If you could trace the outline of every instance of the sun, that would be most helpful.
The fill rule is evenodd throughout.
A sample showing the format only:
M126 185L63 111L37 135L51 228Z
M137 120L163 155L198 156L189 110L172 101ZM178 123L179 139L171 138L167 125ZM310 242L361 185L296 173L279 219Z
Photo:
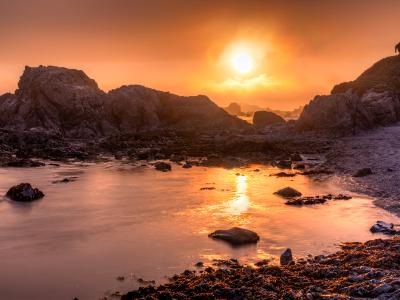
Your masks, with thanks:
M244 74L248 73L252 70L254 66L254 62L252 57L249 53L245 52L237 52L232 55L231 60L230 62L232 67L237 73Z

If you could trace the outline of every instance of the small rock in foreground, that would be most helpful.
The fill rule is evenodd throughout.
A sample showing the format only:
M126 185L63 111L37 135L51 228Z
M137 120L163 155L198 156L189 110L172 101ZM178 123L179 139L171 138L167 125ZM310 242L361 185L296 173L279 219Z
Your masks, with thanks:
M233 227L233 228L226 230L218 230L210 234L209 233L209 237L216 239L219 239L227 242L231 244L231 245L238 246L246 244L256 243L259 241L260 237L254 232L253 231L237 227Z
M370 229L371 232L374 233L381 233L389 235L394 235L400 232L394 229L394 225L393 223L389 223L382 221L377 221Z
M188 162L187 162L181 167L188 169L188 168L192 168L192 164Z
M155 169L159 171L166 172L171 171L172 169L170 164L163 162L156 162L155 165Z
M372 168L364 168L359 170L352 176L355 177L362 177L367 176L373 174L372 170L370 169Z
M37 200L43 197L44 197L44 193L38 189L36 188L32 188L32 186L28 183L21 183L21 184L11 187L8 191L6 195L9 198L15 201L26 202Z
M288 248L281 254L280 259L280 264L283 265L288 265L293 262L293 258L291 249L289 248Z
M298 191L290 187L287 187L273 193L285 198L289 198L300 197L302 194Z

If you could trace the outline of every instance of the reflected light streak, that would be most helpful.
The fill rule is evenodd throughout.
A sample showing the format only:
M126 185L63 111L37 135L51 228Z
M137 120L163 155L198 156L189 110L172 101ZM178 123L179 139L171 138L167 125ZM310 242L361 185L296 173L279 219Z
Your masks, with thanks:
M227 206L226 212L232 215L237 216L248 211L250 204L249 199L247 195L247 176L240 175L242 176L236 176L236 194L234 199L227 203L228 208Z

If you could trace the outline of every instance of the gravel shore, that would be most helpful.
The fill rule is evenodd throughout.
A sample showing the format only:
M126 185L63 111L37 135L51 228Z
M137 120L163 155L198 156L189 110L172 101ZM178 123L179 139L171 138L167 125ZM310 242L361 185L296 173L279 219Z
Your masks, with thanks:
M400 215L400 180L400 124L392 126L379 128L336 140L327 154L327 167L331 168L339 175L341 183L352 191L366 194L375 198L375 204L380 207ZM356 178L352 176L356 171L363 168L369 168L373 171L371 175Z

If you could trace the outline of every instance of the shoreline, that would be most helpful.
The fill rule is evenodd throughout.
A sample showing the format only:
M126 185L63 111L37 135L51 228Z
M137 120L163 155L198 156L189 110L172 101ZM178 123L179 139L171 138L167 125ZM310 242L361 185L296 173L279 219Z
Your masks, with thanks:
M198 271L187 270L180 274L170 277L168 283L157 286L149 285L130 292L122 296L120 300L143 299L256 299L352 299L360 297L365 298L396 299L400 298L399 261L400 238L370 240L364 243L345 243L341 245L341 251L328 255L321 255L306 259L301 259L284 266L270 266L267 261L262 261L254 267L240 265L236 260L220 261L217 266L204 268Z

